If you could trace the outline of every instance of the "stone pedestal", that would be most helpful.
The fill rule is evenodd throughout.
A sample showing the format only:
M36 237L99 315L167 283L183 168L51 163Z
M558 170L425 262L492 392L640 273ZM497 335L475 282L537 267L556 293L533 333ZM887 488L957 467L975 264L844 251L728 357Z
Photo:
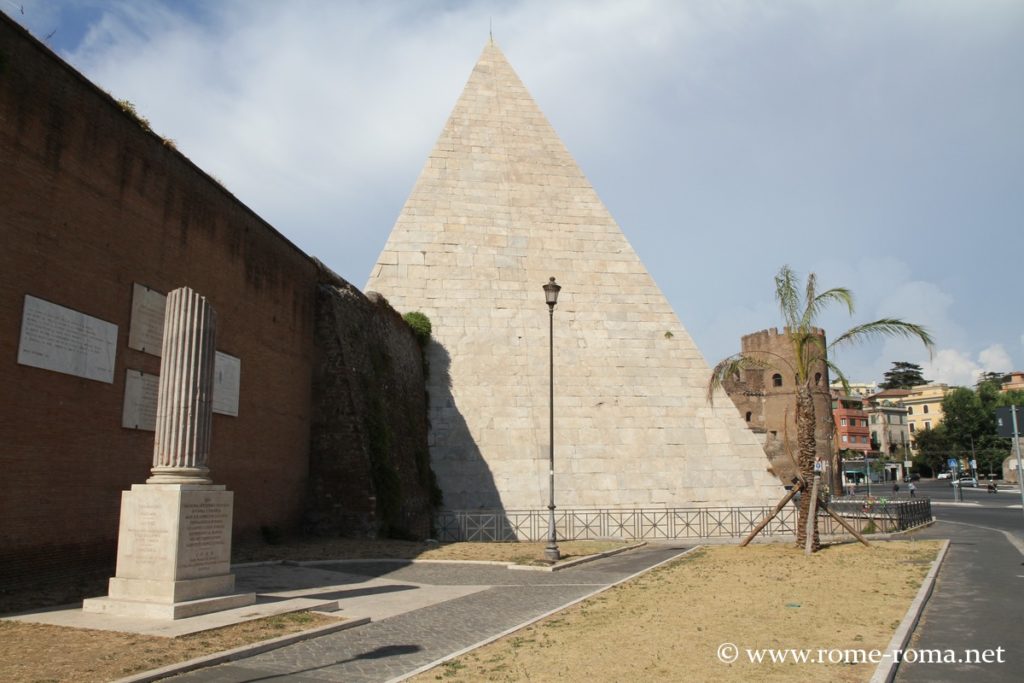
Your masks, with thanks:
M174 484L133 485L131 491L123 492L118 547L116 576L110 579L108 596L84 601L83 610L146 618L177 619L252 604L255 600L255 594L234 594L234 577L230 572L231 533L233 494L220 485Z
M252 604L255 594L232 594L235 579L230 573L233 494L222 485L212 485L206 465L210 447L216 315L206 299L187 287L168 293L165 311L152 474L145 485L135 485L122 495L116 576L110 579L108 597L84 600L82 610L146 618L177 619Z

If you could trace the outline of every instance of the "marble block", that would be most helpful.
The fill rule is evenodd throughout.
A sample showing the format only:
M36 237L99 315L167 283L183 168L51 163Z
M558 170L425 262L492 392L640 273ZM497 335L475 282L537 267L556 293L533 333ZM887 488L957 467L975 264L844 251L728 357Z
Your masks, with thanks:
M131 491L123 492L118 547L116 575L110 579L108 596L84 601L83 610L131 616L174 619L252 604L255 600L255 594L234 594L234 577L230 572L233 495L222 485L178 484L133 485Z

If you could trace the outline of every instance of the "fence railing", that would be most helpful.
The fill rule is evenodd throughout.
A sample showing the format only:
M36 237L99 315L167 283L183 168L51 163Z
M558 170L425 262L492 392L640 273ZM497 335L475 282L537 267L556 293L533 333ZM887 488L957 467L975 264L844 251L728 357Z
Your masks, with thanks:
M926 498L904 499L892 499L868 497L844 497L831 500L829 507L835 512L848 519L870 520L879 531L901 531L919 526L932 520L930 500Z
M590 540L612 538L635 540L654 540L720 538L743 538L772 511L772 507L707 507L701 508L573 509L557 510L554 518L558 540ZM443 542L466 541L542 541L548 537L548 511L543 509L528 510L461 510L441 512L436 519L437 539ZM885 502L866 500L842 499L831 502L830 506L860 532L907 530L931 520L930 503L927 499ZM796 535L797 509L790 504L776 515L761 533L767 536ZM830 516L820 513L818 521L819 534L840 535L849 533Z

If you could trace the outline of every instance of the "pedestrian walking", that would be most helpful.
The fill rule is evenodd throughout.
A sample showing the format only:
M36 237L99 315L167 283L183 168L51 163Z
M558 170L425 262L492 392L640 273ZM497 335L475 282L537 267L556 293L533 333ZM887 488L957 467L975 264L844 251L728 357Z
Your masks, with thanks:
M898 482L894 482L893 487L893 491L894 495L898 493L900 489L899 484Z
M910 497L916 497L916 485L912 482L910 482L908 486Z

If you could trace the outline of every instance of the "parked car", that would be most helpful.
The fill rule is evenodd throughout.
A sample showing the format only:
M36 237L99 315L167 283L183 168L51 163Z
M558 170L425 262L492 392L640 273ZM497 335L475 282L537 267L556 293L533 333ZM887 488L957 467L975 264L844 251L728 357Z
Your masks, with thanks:
M937 475L936 479L950 479L952 476L952 472L947 471L945 472L941 472Z
M970 475L966 475L950 481L950 486L954 486L959 485L963 486L976 487L978 486L978 482L976 478Z
M918 473L914 473L908 475L904 477L904 482L915 482L920 480L920 476Z

